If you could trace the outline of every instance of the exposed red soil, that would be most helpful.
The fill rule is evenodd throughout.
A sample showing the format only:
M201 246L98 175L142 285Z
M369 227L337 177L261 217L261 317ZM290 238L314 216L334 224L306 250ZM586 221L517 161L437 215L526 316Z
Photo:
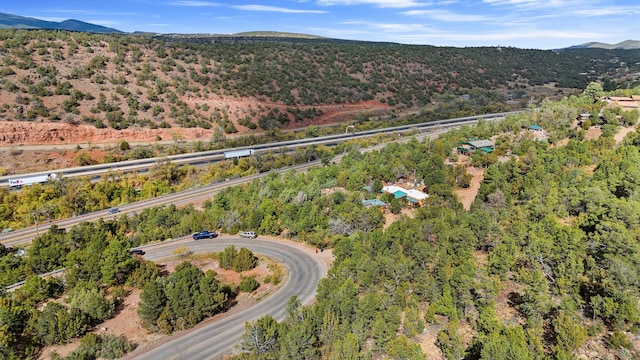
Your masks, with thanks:
M115 130L111 128L99 129L92 125L74 125L63 122L11 121L0 121L0 146L77 144L116 144L120 139L129 142L154 142L160 140L171 140L177 138L181 140L209 140L214 132L214 129L190 128L181 128L155 129L134 127L121 130ZM287 129L303 128L310 125L322 125L336 123L351 119L358 113L366 113L370 115L379 115L388 110L388 106L376 100L352 104L317 105L315 108L322 110L323 114L314 119L301 122L290 122ZM185 101L194 104L215 104L222 103L222 107L227 108L230 114L238 114L237 118L253 107L265 105L271 108L279 108L284 111L288 106L283 104L265 103L250 99L241 99L226 97L204 99L200 98L190 98ZM257 132L238 125L239 133L233 136Z
M480 185L484 178L484 169L470 166L470 157L460 154L457 160L453 165L462 165L466 166L466 170L468 174L472 175L469 188L458 188L454 190L459 200L467 211L469 210L479 190Z

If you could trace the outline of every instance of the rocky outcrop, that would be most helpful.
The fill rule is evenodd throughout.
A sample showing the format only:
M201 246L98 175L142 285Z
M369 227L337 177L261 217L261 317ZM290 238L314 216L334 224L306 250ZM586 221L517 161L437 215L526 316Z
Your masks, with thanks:
M0 146L29 145L46 145L92 143L94 144L113 143L123 139L129 142L151 142L159 140L192 140L199 139L208 140L211 136L212 131L198 128L162 129L130 128L122 130L106 129L98 129L89 125L74 125L63 123L50 123L7 121L0 121Z

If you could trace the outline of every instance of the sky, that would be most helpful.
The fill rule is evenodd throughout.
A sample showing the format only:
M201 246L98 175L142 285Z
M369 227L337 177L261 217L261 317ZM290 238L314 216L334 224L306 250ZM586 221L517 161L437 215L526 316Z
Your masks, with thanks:
M275 31L308 34L342 39L390 42L425 45L465 47L476 46L508 46L531 49L555 49L596 41L614 44L626 40L640 40L640 0L372 0L179 0L54 0L24 0L7 2L0 5L0 12L52 21L74 19L105 26L128 32L231 34L250 31Z

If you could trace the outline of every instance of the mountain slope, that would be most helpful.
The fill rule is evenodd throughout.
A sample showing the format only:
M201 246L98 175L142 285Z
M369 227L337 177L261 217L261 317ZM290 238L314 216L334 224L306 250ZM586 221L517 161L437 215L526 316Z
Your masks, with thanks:
M632 40L628 40L615 44L610 44L599 42L590 42L570 47L569 49L595 48L606 49L610 50L613 49L631 50L632 49L640 49L640 41Z
M37 131L26 125L50 122L59 130L65 124L75 131L82 124L93 125L93 130L113 129L120 131L130 128L151 138L171 138L173 132L190 139L193 133L204 139L214 134L253 134L280 129L304 128L310 125L336 124L385 116L395 111L419 113L426 120L508 110L513 107L525 106L532 97L564 96L583 89L591 81L607 78L616 88L618 79L640 71L640 55L637 51L590 49L574 49L560 52L511 48L462 48L361 43L307 42L313 39L288 42L262 36L260 42L250 42L254 37L243 37L235 43L210 45L207 38L158 39L154 36L119 35L6 29L0 31L0 44L4 52L0 72L0 121L15 129L0 132L0 143L54 143L75 138L71 132ZM105 134L98 140L111 141ZM24 130L15 130L19 122Z
M0 13L0 28L11 28L34 29L63 30L83 32L102 33L120 33L121 31L111 28L71 19L60 22L47 21L29 17L25 17L6 13Z

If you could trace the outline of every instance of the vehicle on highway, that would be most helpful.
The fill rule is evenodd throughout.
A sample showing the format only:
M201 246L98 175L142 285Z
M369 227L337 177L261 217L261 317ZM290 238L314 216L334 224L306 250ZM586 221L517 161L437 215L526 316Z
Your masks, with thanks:
M239 233L239 236L243 238L249 238L253 239L257 238L257 234L253 231L243 231Z
M215 231L211 232L204 230L193 234L192 236L194 240L197 240L209 238L214 238L218 235L217 234Z
M131 249L129 252L130 255L139 255L141 256L145 254L145 252L141 249Z
M115 214L120 212L119 208L113 208L109 210L108 213L110 215Z
M35 184L40 183L44 183L50 180L58 180L58 174L54 173L49 174L44 174L40 175L26 176L19 178L9 179L8 182L10 188L20 188L23 186Z

